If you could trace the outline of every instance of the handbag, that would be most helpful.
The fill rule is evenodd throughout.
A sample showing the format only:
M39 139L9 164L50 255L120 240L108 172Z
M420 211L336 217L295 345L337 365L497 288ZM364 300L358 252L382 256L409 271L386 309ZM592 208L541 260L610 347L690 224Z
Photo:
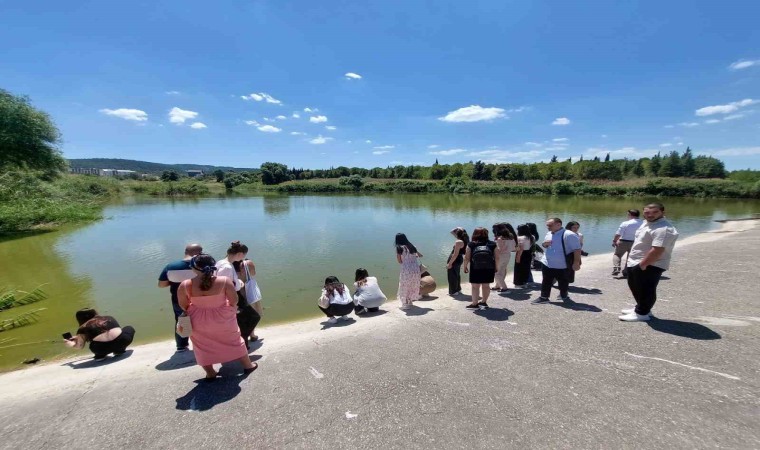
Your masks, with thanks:
M185 313L183 312L178 318L177 322L176 331L179 336L183 338L189 338L192 333L192 326L190 317Z
M420 273L428 272L428 268L422 263L419 264Z

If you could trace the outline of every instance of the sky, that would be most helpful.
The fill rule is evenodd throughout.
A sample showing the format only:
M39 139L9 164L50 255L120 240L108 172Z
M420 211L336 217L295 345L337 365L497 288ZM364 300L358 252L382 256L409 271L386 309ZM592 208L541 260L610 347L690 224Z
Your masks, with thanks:
M188 163L256 167L268 160L302 168L361 167L477 161L500 163L601 156L638 158L687 148L723 159L728 169L760 168L760 2L741 0L714 1L482 0L324 0L319 2L271 0L164 1L0 1L0 88L30 97L35 106L49 113L63 134L63 155L69 158L123 158L165 163Z

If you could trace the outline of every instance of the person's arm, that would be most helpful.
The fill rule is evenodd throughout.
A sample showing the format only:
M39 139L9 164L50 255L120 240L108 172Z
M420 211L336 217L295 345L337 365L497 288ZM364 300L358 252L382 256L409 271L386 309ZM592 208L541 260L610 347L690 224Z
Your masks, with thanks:
M469 273L469 264L471 257L471 251L469 246L467 246L464 259L463 265L463 269L464 273Z
M580 249L576 249L578 250L574 250L573 255L574 255L573 266L573 270L575 271L579 271L581 266L581 261L582 253L581 255L582 250Z
M85 342L85 338L82 334L78 334L69 339L64 339L64 344L71 348L82 349L84 346Z
M668 246L672 247L677 239L677 233L671 228L661 228L652 231L652 248L647 253L639 265L643 271L649 266L660 259Z
M399 264L402 264L402 258L401 254L398 253L398 250L396 253L397 260Z
M518 240L518 244L515 251L516 251L516 253L515 264L520 263L522 252L523 254L523 243Z
M225 287L224 285L225 294L230 306L235 307L238 305L238 296L232 278L226 278L225 281Z
M170 286L171 284L168 280L164 281L165 280L159 280L158 283L158 287L161 288L165 288Z
M158 287L161 288L169 287L171 284L168 279L168 268L165 267L160 274L158 280Z
M250 260L246 260L245 263L247 264L251 277L254 277L256 274L256 270L254 262Z
M500 257L498 252L494 251L495 267L495 272L498 272L499 263L499 259Z
M190 302L188 288L189 282L182 282L178 289L177 295L178 299L178 303L180 307L183 311L187 311Z
M454 262L458 256L459 252L459 251L464 244L464 242L460 240L459 240L455 242L452 252L448 261L447 262L447 268L450 269L452 268Z
M640 264L639 264L642 270L646 270L648 266L660 259L665 250L665 247L655 247L653 246L647 253L642 260Z

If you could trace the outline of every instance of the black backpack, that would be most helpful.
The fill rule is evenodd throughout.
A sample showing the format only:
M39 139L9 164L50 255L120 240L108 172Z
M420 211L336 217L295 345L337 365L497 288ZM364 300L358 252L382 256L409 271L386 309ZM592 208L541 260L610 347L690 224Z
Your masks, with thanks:
M495 263L493 251L486 243L473 248L471 257L473 270L495 270Z

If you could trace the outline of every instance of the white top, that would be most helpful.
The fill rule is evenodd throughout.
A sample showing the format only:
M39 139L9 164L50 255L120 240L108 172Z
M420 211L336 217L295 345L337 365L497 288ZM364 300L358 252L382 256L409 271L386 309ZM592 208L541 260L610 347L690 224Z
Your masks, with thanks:
M514 239L507 239L497 238L496 242L497 246L497 252L500 258L505 257L509 258L511 256L511 252L515 251L516 244Z
M385 295L380 288L376 277L367 277L364 285L358 287L358 282L353 284L357 289L353 297L355 304L370 308L380 307L387 299Z
M628 257L627 266L632 267L637 265L641 262L652 247L663 247L665 250L659 259L650 265L666 270L669 268L672 252L678 236L677 230L664 217L652 222L645 221L636 232L635 239Z
M529 236L518 236L518 247L521 247L523 251L529 251L531 248L531 240Z
M636 232L643 222L643 219L635 218L622 222L615 234L621 236L620 240L621 239L627 241L634 241Z
M261 300L262 297L260 289L254 276L251 275L248 266L247 261L243 261L243 264L246 276L245 288L246 298L249 304L255 303Z
M235 270L233 265L227 259L223 259L216 262L215 266L217 267L217 276L224 276L229 278L233 280L233 285L235 286L235 290L239 290L243 287L243 283L239 278Z
M343 293L341 296L336 290L329 298L326 291L323 287L321 296L319 301L320 305L327 304L335 304L344 305L354 302L350 294L349 290L345 284L343 286Z

